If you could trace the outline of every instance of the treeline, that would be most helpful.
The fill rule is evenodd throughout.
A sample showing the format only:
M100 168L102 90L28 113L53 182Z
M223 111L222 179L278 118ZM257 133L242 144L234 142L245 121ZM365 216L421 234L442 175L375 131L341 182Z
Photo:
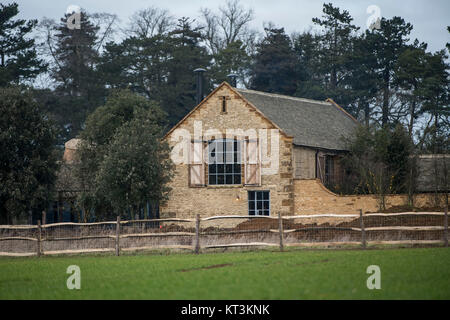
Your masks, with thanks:
M136 12L125 27L119 25L117 17L111 14L81 12L80 30L67 28L68 13L57 22L47 19L32 22L22 31L24 35L38 34L32 48L17 65L18 70L12 70L7 77L2 77L3 84L31 79L40 73L38 79L33 81L38 97L61 128L60 143L78 135L88 114L104 102L110 91L115 88L127 88L159 104L168 115L168 127L172 126L195 106L195 78L192 71L200 66L207 69L207 91L227 79L227 74L238 74L238 85L252 89L321 100L331 98L364 123L386 125L402 123L422 152L443 152L449 149L448 66L445 48L437 52L428 52L426 42L409 39L413 26L400 17L382 18L377 28L362 30L354 24L349 12L325 3L321 16L313 19L310 31L290 34L268 22L262 32L250 28L255 11L244 7L236 0L229 0L217 12L204 8L200 10L200 20L184 17L177 19L166 10L154 7ZM14 60L14 49L3 52L4 64ZM19 70L28 64L35 67L25 70Z

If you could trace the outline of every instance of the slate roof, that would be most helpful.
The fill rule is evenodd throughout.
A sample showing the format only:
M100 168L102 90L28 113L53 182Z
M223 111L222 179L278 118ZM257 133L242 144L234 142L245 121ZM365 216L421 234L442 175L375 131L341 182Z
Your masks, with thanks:
M334 150L346 150L345 143L341 137L347 137L352 135L354 129L358 124L356 120L337 105L330 101L319 101L274 94L251 90L243 89L237 89L238 92L258 109L269 119L281 128L287 134L294 137L293 141L295 145Z

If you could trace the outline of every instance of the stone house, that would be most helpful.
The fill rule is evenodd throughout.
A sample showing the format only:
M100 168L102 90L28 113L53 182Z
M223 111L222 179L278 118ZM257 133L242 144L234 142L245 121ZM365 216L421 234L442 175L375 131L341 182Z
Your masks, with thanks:
M292 215L299 211L296 207L296 181L305 180L313 180L326 185L336 183L341 177L339 162L340 155L346 151L343 138L351 135L358 123L355 119L332 100L318 101L236 88L224 82L213 91L165 135L165 139L172 148L172 159L175 164L174 177L169 185L172 189L167 202L160 206L160 217L193 217L196 213L204 216L225 215Z

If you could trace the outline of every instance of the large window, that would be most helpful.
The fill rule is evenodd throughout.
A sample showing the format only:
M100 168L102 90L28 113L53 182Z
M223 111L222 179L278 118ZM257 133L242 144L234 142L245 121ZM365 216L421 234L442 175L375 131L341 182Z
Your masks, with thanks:
M224 185L241 184L241 148L239 140L221 139L218 140L213 140L208 142L208 180L210 185Z
M248 191L248 207L249 215L260 215L269 216L270 214L270 192L268 191Z

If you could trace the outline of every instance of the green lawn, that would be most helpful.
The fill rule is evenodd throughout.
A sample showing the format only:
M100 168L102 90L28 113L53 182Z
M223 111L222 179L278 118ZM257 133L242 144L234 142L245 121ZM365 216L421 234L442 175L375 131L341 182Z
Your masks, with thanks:
M191 254L108 256L79 256L28 258L0 258L0 299L450 299L450 250L446 248L419 248L415 249L359 250L295 250L284 252L259 251L203 254L195 256ZM66 268L70 265L78 265L81 270L81 290L68 290L66 286ZM378 265L381 269L381 290L369 290L366 286L368 265Z

